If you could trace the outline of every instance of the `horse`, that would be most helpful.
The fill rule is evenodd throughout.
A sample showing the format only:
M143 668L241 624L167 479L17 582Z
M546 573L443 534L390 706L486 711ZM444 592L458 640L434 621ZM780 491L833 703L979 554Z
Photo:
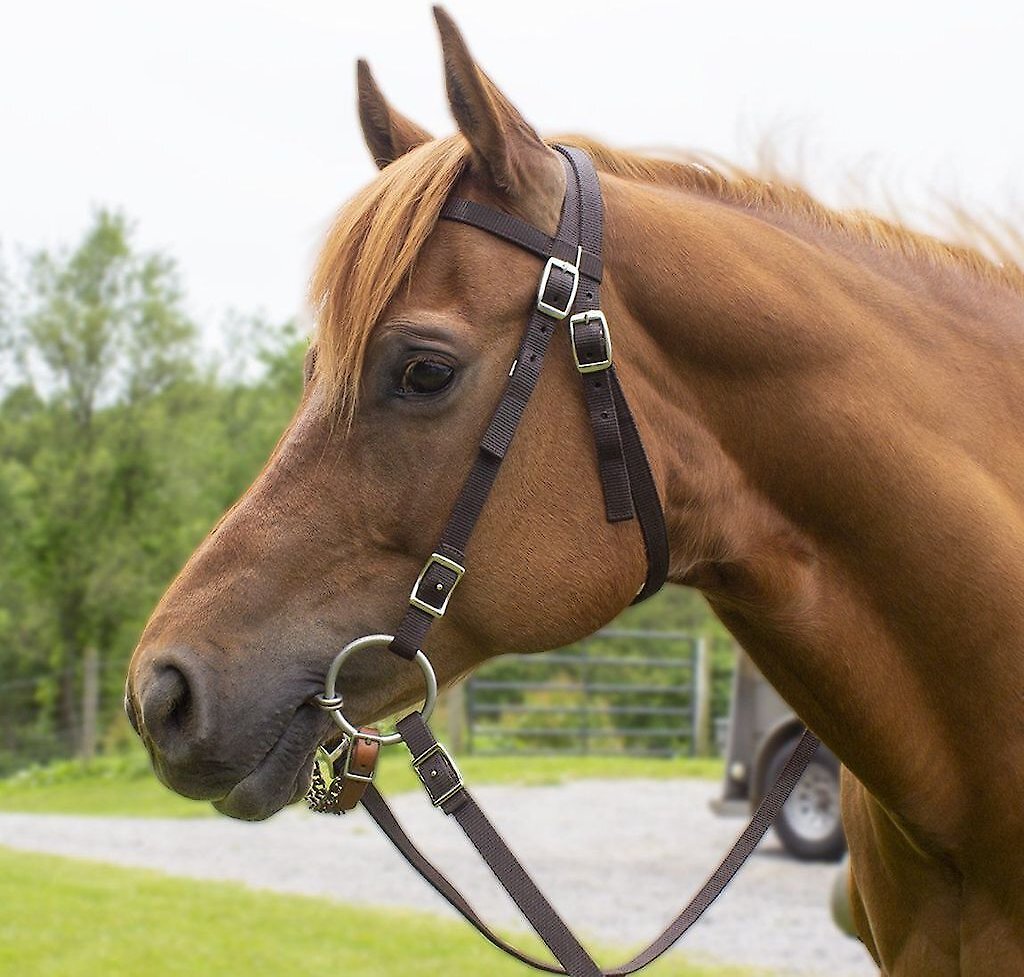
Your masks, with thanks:
M826 208L802 189L711 164L645 157L576 137L598 168L605 208L604 306L617 362L666 515L672 584L696 588L778 691L843 762L842 811L849 844L851 905L860 937L885 977L993 977L1024 973L1024 848L1020 843L1024 761L1024 271L876 217ZM393 628L454 499L515 357L525 315L536 300L537 259L501 240L437 216L453 192L554 233L567 184L559 157L475 62L453 21L436 9L455 136L437 139L390 106L363 62L358 70L359 118L379 175L338 213L310 283L315 322L298 410L256 480L198 547L156 606L129 665L126 705L164 784L236 818L264 819L306 793L314 751L330 734L328 718L311 703L336 648L358 635ZM442 685L455 682L492 656L564 646L599 629L631 602L645 577L646 556L635 522L604 521L593 443L571 358L558 338L468 550L471 568L425 646ZM377 649L350 658L342 677L346 714L364 724L412 705L423 695L418 671Z

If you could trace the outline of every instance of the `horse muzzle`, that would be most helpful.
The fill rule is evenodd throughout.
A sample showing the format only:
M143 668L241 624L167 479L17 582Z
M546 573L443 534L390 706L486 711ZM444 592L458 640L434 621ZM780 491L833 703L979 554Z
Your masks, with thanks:
M275 690L276 703L268 700L265 689L254 695L249 705L259 702L259 710L247 709L238 694L221 695L219 676L198 653L182 646L146 655L128 679L124 706L129 720L149 751L157 777L170 789L191 799L211 801L220 812L249 821L263 819L303 796L308 787L313 756L328 726L322 711L308 703L307 691L281 698L283 692Z

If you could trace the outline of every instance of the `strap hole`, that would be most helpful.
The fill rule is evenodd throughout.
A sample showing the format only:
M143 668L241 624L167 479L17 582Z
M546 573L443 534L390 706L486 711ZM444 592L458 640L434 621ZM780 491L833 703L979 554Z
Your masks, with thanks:
M600 416L604 419L607 419L609 415L607 411L602 411Z
M599 388L602 386L602 382L599 380L595 380L593 384L595 388Z
M535 361L537 357L535 353L531 353L529 358L530 362L531 362Z
M589 300L593 300L593 293L591 292L587 292L585 297Z

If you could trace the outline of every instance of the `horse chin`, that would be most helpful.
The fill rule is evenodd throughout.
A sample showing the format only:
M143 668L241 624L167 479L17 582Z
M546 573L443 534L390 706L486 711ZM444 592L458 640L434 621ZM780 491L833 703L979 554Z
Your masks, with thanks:
M285 807L302 799L309 789L315 752L321 738L322 728L316 715L301 709L281 736L257 765L222 798L212 803L218 812L240 820L257 821L268 818Z

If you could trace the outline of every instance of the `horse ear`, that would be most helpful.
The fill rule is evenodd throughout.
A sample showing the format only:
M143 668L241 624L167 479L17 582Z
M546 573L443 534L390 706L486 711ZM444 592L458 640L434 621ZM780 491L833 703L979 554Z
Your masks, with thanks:
M515 198L525 198L527 189L534 196L539 188L554 192L560 207L564 183L564 171L556 153L545 144L517 110L477 65L456 25L441 7L435 6L433 10L442 43L447 91L452 112L460 129L472 147L474 160L499 190Z
M359 58L357 65L358 110L365 141L377 166L382 169L397 158L433 138L429 133L391 107L378 86L366 61Z

